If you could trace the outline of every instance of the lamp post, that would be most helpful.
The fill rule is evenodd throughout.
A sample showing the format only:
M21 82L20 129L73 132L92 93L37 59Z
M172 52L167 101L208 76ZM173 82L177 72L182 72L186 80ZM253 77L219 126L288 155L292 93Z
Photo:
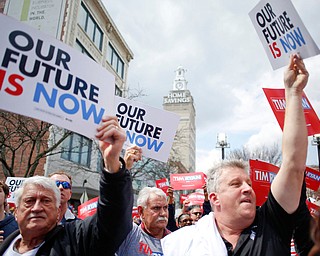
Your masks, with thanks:
M317 146L318 160L318 167L320 172L320 134L314 134L313 137L312 141L312 145Z
M223 161L225 157L224 150L226 148L230 148L230 144L227 141L227 137L225 133L218 133L217 137L217 141L216 148L221 148L222 152L222 159Z

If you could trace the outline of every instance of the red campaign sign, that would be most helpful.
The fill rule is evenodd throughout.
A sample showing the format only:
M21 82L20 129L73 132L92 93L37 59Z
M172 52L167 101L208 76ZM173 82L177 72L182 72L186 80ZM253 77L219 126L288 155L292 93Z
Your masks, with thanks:
M196 192L189 194L187 197L187 198L190 202L189 205L198 205L202 206L204 202L204 198L205 198L203 191L202 193L200 192Z
M183 202L187 199L188 195L186 194L180 194L180 203L183 204Z
M251 160L250 158L249 162L250 168L250 176L252 183L252 187L255 192L256 196L256 206L260 206L266 201L271 185L272 182L279 170L279 167L276 166L263 161L255 160Z
M249 160L250 168L250 177L252 181L252 186L256 194L257 200L257 205L260 206L264 203L268 195L270 189L271 183L275 177L279 170L279 167L268 163L257 160ZM311 167L306 167L306 176L305 180L306 184L306 187L317 192L320 184L320 172L315 169L309 168Z
M282 130L283 130L285 113L286 102L285 101L285 89L273 89L263 88L263 90L266 96L274 114ZM320 122L318 117L312 106L304 92L303 94L302 103L305 115L306 123L308 131L308 136L320 133Z
M308 188L314 191L318 191L320 183L320 172L318 170L308 167L306 167L306 176L305 181L306 179L306 184L307 188Z
M132 210L132 218L135 217L139 217L138 209L139 208L134 206Z
M155 181L156 185L156 187L162 189L166 194L167 196L167 192L169 185L168 180L165 178L161 178L163 179L157 180Z
M317 205L311 202L310 202L307 198L306 203L311 215L314 217L318 217L319 215L320 206Z
M97 209L98 197L96 197L78 206L78 216L80 219L84 219L89 216L91 216L95 214Z
M205 175L201 172L193 172L195 173L175 174L170 174L170 183L174 190L190 190L202 188L202 187L205 183Z

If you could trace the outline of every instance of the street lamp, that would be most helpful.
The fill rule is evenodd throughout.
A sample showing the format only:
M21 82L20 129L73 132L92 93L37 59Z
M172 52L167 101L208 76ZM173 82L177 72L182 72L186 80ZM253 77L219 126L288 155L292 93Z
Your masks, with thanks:
M312 145L317 146L318 160L318 167L320 171L320 134L314 134L313 137L312 141Z
M217 141L216 148L221 148L222 150L222 159L223 161L225 157L224 150L226 148L230 148L230 144L227 141L227 137L225 133L218 133L217 137Z

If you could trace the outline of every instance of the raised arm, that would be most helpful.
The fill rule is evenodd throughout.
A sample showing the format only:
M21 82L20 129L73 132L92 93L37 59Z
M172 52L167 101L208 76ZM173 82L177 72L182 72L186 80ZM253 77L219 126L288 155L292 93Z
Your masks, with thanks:
M126 134L121 128L118 123L117 117L107 116L108 117L103 117L102 121L100 125L97 130L96 138L99 140L99 144L101 152L102 152L105 170L110 173L115 173L119 171L121 164L119 160L120 154L124 143L126 139Z
M100 181L100 193L97 210L96 221L96 229L90 228L94 234L92 236L89 244L95 247L93 255L113 255L132 229L132 215L133 199L132 180L129 171L125 169L125 163L123 159L120 159L120 154L124 143L126 139L126 135L123 129L119 125L116 117L111 116L103 118L101 123L97 130L96 138L99 139L100 150L102 152L104 164ZM96 241L92 237L97 237ZM93 225L91 222L88 226Z
M287 213L293 213L298 207L304 175L307 153L307 147L308 143L307 136L307 130L304 113L302 105L302 98L303 90L307 83L309 75L301 58L296 54L290 56L289 64L285 71L284 76L286 103L286 108L282 144L282 163L279 171L271 186L271 190L274 196L277 201Z
M137 162L142 159L142 149L138 146L135 145L128 147L125 152L124 159L124 160L126 164L127 169L130 170L135 162Z

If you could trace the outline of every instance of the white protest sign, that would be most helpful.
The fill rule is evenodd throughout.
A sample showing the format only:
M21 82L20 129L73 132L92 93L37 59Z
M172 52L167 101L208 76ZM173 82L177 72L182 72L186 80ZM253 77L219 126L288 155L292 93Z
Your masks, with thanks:
M116 96L115 99L115 107L116 115L118 118L120 126L126 131L127 139L125 144L125 148L131 145L136 145L142 148L143 155L166 163L168 159L174 138L179 122L180 116L174 113L167 111L151 107L138 102Z
M290 54L298 52L303 59L316 55L320 53L319 49L310 35L290 0L261 0L253 9L249 14L251 20L267 54L269 60L274 70L287 65Z
M11 203L15 203L15 198L14 193L23 183L26 178L12 177L7 177L5 183L8 185L9 189L9 197L7 198L7 202Z
M103 115L114 115L114 90L115 80L114 76L98 64L83 54L57 40L42 33L12 18L1 14L0 19L0 100L0 109L39 119L59 126L91 138L96 134L96 128L100 122Z

